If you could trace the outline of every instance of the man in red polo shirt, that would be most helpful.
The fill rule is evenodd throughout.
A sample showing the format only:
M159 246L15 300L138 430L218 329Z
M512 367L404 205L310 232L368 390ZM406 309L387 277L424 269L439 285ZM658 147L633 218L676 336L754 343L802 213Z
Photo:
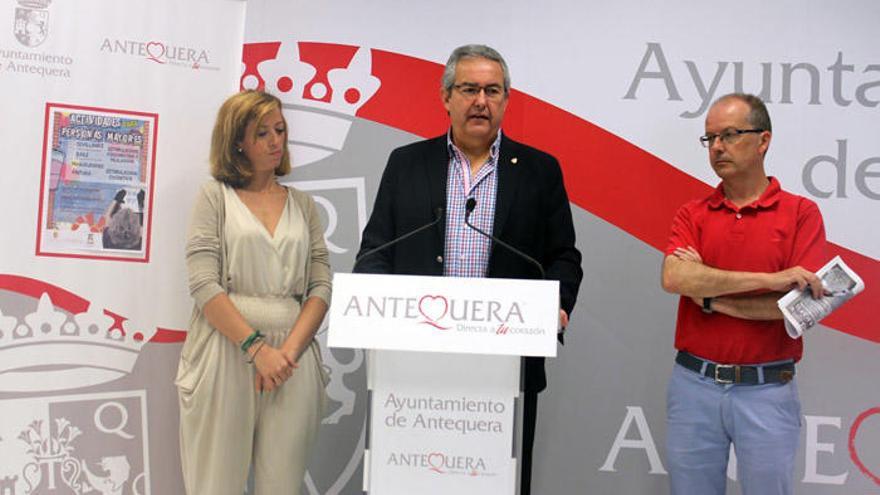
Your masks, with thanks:
M709 161L722 182L710 196L683 205L674 219L662 271L662 285L665 291L680 294L675 342L678 352L667 395L667 453L672 494L724 494L730 443L736 448L738 475L744 494L792 494L793 468L800 437L800 405L794 379L795 363L802 357L803 343L787 336L776 301L792 287L811 291L814 298L823 297L823 286L814 272L825 262L825 234L821 215L814 201L783 191L776 179L765 174L764 159L772 138L770 117L763 102L753 95L731 94L719 98L708 111L701 143L709 149Z

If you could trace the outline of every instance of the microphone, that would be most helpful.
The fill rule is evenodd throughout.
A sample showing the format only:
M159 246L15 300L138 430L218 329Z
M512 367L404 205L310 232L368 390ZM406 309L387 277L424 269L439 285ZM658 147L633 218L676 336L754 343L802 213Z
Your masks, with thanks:
M475 199L472 197L467 199L465 207L465 217L464 221L467 226L483 236L504 247L510 251L534 265L537 269L541 276L541 279L545 279L546 275L544 269L538 261L507 243L496 237L483 231L469 222L469 217L475 208L477 203Z
M352 271L354 274L356 268L361 261L370 256L376 253L394 245L410 237L436 225L445 218L444 216L445 210L443 207L439 207L434 210L435 218L430 222L395 238L381 245L371 249L365 252L361 255L357 257L352 267Z

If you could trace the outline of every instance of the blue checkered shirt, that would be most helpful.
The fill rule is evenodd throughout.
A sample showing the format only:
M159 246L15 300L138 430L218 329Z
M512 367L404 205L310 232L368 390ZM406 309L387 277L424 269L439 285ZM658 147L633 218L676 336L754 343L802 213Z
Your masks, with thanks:
M489 159L480 168L475 177L471 178L468 158L453 144L450 131L447 135L447 143L450 158L448 167L446 231L444 275L455 277L486 277L492 241L479 234L465 225L465 207L467 199L473 197L476 201L476 207L469 218L471 224L492 235L498 182L497 166L501 136L500 129L497 136L491 147Z

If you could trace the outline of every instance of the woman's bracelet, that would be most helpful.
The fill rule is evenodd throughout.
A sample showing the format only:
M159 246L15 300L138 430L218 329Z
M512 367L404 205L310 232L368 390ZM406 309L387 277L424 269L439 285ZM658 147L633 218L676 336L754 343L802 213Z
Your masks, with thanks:
M264 337L262 333L258 330L254 330L240 345L242 352L247 353L248 349L255 343L260 339Z
M255 361L257 355L265 344L265 340L263 338L259 338L259 343L257 347L253 353L248 361L249 364L253 364Z

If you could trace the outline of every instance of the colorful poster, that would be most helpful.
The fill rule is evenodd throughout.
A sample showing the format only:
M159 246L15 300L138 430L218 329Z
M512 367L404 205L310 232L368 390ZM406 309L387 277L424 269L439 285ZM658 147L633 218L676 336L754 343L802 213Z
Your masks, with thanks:
M104 259L149 262L149 239L153 180L155 168L154 150L158 116L154 114L46 103L44 146L37 245L37 255Z

